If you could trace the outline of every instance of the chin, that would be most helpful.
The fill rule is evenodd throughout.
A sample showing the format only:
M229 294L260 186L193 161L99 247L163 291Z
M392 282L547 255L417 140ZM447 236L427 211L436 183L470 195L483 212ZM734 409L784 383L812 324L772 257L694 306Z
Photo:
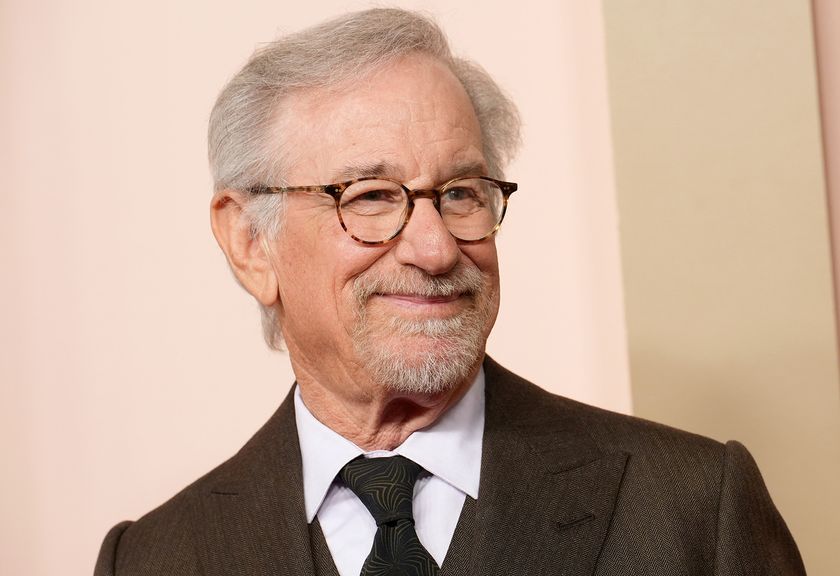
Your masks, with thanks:
M464 384L473 376L478 365L483 359L486 340L476 315L464 314L452 318L440 319L408 320L403 318L393 318L374 329L368 324L361 325L355 340L359 357L376 382L388 390L406 394L434 395L450 391Z

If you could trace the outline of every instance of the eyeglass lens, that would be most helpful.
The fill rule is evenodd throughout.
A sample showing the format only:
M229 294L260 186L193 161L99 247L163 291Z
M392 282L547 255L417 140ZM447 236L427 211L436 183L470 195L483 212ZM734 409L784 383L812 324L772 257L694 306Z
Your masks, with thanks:
M362 180L351 185L342 193L339 205L340 216L348 233L361 241L370 242L380 242L390 239L402 228L406 221L409 199L404 189L398 183L385 180ZM454 180L442 191L439 211L445 225L452 235L464 241L478 240L492 233L501 220L504 204L504 196L499 186L492 182L476 178Z

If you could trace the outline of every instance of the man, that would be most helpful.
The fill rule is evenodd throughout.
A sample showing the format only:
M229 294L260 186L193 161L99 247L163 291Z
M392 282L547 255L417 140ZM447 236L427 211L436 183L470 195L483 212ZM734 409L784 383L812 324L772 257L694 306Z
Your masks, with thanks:
M495 235L516 185L502 180L502 166L517 146L517 112L482 69L452 57L440 29L426 19L405 11L378 9L346 16L280 40L257 53L221 94L210 119L210 157L216 184L211 213L214 233L240 283L260 302L268 344L287 347L298 384L274 416L237 455L137 522L117 525L106 537L96 568L96 575L439 574L804 574L799 554L746 450L558 398L513 375L483 354L500 303Z

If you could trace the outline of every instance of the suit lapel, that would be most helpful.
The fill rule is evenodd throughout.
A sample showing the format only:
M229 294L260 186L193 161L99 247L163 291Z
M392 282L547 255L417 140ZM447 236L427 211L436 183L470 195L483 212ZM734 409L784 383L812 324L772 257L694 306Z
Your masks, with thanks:
M476 574L535 574L592 575L608 529L627 458L625 453L606 454L600 451L581 424L575 421L572 410L566 418L558 417L559 410L547 406L564 400L551 396L503 369L488 358L485 363L486 385L486 409L481 478L476 519L478 531L475 549Z
M321 528L317 516L309 527L309 533L316 576L339 576L336 566L332 557Z
M247 576L314 575L308 527L305 516L300 452L295 423L293 399L291 391L276 413L236 456L222 466L218 480L202 494L201 510L209 527L205 534L206 573L215 576Z

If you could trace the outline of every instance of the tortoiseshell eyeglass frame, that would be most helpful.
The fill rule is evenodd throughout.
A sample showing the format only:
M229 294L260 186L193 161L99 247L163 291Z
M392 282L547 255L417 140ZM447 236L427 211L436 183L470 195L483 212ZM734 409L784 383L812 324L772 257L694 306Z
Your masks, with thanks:
M283 187L260 186L252 187L247 190L250 194L275 194L295 192L325 193L334 199L337 216L344 231L359 243L367 245L379 245L388 243L398 236L406 226L413 212L415 199L432 199L436 210L440 211L441 196L457 181L477 179L491 182L498 186L502 192L503 198L502 208L498 221L490 232L478 239L466 240L450 234L460 242L464 244L474 244L483 241L492 236L499 230L505 215L510 195L518 189L518 184L503 181L484 176L464 176L451 179L438 188L412 190L400 182L389 178L372 176L353 179L336 184ZM355 183L373 180L379 180L391 182L400 186L407 196L408 202L403 221L392 235L383 240L375 241L364 240L357 237L348 230L341 214L340 199L345 190Z

